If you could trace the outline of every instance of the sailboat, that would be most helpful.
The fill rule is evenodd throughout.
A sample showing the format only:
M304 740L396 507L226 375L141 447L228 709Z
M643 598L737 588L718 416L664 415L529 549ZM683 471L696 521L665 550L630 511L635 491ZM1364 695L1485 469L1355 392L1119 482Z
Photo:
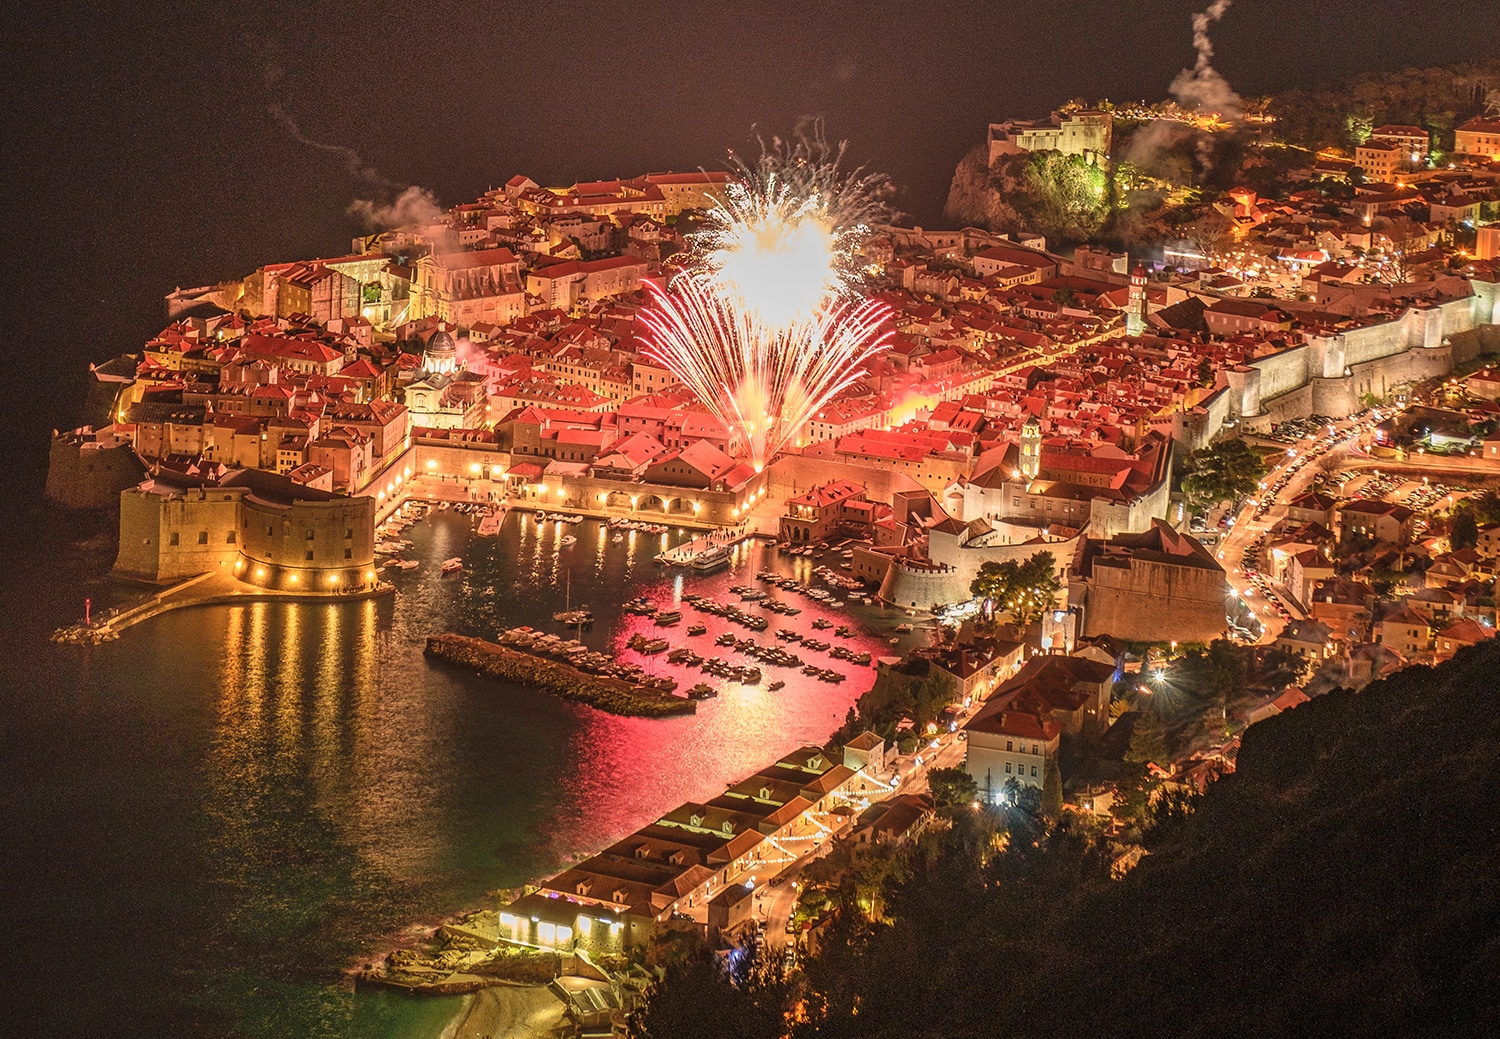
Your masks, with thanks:
M576 625L581 626L592 623L593 617L591 610L585 605L576 609L571 608L571 570L568 570L565 589L565 610L553 614L554 620L571 626Z

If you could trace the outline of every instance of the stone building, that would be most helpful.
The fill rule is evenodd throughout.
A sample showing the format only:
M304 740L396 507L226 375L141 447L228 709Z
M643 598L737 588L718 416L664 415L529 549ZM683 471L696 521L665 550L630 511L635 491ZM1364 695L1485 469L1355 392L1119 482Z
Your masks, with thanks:
M427 255L417 261L414 281L411 286L411 319L433 316L466 327L481 322L504 326L526 315L526 303L519 260L509 248L500 248Z
M1152 521L1165 516L1169 500L1173 439L1153 430L1130 453L1112 444L1075 443L1061 436L1043 440L1034 419L1023 426L1019 443L994 448L981 455L971 476L957 479L944 490L941 501L946 513L964 523L984 519L1005 538L1027 541L1043 530L1078 531L1086 527L1093 536L1106 538L1118 533L1146 530Z
M341 496L298 484L284 475L244 469L214 484L160 477L121 492L120 547L113 571L120 576L153 582L169 582L213 571L265 588L302 593L344 594L372 590L378 582L374 562L374 498Z
M1137 534L1120 534L1108 540L1082 539L1068 574L1069 606L1081 608L1085 636L1107 634L1126 641L1159 642L1207 642L1222 635L1227 628L1226 603L1229 592L1223 568L1196 538L1174 531L1165 521L1153 520L1151 530Z
M864 486L845 480L837 480L811 489L786 501L787 512L780 520L780 534L782 539L798 544L822 541L844 527L868 529L873 525L875 505L866 498Z
M92 509L104 508L117 501L121 492L139 483L145 472L128 439L116 436L112 426L96 431L86 426L70 432L54 435L51 445L45 491L48 500L67 508Z
M1081 156L1098 165L1109 157L1112 134L1112 114L1108 112L1080 111L1065 116L1055 111L1049 120L1032 121L1014 120L988 125L988 162L991 166L1003 155L1046 150L1059 151L1067 155Z

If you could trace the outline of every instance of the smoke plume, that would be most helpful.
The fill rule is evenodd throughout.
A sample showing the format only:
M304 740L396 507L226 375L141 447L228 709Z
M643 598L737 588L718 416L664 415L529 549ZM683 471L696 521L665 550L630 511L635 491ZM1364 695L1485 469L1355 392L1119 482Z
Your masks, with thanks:
M1214 51L1208 32L1210 25L1219 20L1231 5L1231 0L1214 0L1206 10L1193 16L1193 43L1197 56L1194 67L1183 70L1175 77L1170 87L1170 94L1184 107L1200 111L1218 112L1223 118L1233 121L1240 116L1240 98L1223 77L1211 64Z
M348 207L348 213L361 220L371 232L408 225L430 223L442 215L442 210L433 194L421 186L411 185L401 191L392 202L385 204L366 199L357 199Z
M441 215L442 209L432 191L416 185L405 186L386 177L351 147L319 141L308 136L278 99L267 104L267 112L291 139L308 148L336 157L341 161L349 176L370 186L377 198L356 198L347 209L348 214L361 220L369 231L378 231L413 223L429 222ZM275 41L246 36L247 47L262 52L262 78L269 93L278 94L285 72Z

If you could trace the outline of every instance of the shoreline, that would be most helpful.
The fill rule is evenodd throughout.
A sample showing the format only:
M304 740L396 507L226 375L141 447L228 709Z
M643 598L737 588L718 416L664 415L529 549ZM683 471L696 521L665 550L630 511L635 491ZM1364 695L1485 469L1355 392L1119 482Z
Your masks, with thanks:
M119 638L121 632L140 623L173 611L195 607L251 604L259 602L288 603L336 603L361 601L394 595L396 590L392 583L381 581L373 588L356 592L300 592L266 589L240 581L232 576L211 572L207 572L177 582L142 601L120 609L90 625L74 624L56 629L50 637L50 641L90 645Z

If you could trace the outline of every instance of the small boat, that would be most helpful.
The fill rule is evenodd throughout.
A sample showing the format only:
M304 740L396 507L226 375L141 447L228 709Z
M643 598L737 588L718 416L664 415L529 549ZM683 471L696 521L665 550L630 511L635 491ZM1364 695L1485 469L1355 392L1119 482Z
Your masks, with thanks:
M442 562L440 566L441 572L445 574L453 573L463 569L463 563L460 557L453 557Z
M909 623L902 623L897 625L894 630L898 633L909 633L914 630L913 625Z
M571 546L577 542L577 538L572 535L566 535L561 538L559 542L561 546Z
M657 625L669 625L677 623L683 618L680 610L661 610L656 613L654 620Z
M823 630L834 626L832 622L822 617L818 617L812 622L812 626L816 629Z
M612 543L620 543L624 541L624 535L617 533L611 539Z
M770 683L767 687L768 690L773 691L777 691L785 687L785 680L777 680Z
M696 623L687 627L687 634L693 636L706 634L707 630L706 625Z

